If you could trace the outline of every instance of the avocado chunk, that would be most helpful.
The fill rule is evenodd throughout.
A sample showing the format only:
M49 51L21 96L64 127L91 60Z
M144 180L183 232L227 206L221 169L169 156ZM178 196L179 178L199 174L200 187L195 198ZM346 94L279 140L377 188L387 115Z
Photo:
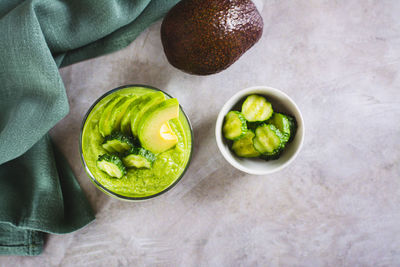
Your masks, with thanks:
M248 0L232 0L228 1L214 0L183 0L174 6L164 18L161 28L161 38L165 53L168 60L173 66L187 73L201 75L206 75L219 72L227 68L237 60L244 53L254 45L261 37L263 29L263 20L252 1Z
M178 140L176 136L169 125L168 121L175 118L178 118L179 114L179 103L177 99L168 99L153 107L146 111L146 112L142 117L139 123L138 130L138 137L142 146L146 149L156 154L161 153L173 147L177 144Z
M163 92L157 92L155 93L150 95L150 97L148 101L143 102L139 105L135 107L136 109L131 117L131 129L132 135L137 136L137 128L140 120L143 115L148 110L152 107L160 103L165 100L165 96Z

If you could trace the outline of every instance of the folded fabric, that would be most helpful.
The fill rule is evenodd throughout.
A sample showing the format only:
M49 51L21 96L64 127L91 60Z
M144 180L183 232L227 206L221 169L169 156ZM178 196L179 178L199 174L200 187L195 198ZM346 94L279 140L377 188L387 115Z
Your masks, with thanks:
M45 136L22 156L0 166L0 254L11 254L34 255L41 252L43 243L43 232L52 233L69 233L84 226L94 218L91 208L72 172L66 160L51 142L49 136Z
M65 90L58 68L83 60L118 50L128 45L149 25L164 15L179 0L64 0L2 0L0 4L0 132L0 254L36 255L41 252L43 244L43 232L52 233L66 233L79 229L94 219L91 209L74 176L67 162L52 144L47 132L68 113L69 108Z

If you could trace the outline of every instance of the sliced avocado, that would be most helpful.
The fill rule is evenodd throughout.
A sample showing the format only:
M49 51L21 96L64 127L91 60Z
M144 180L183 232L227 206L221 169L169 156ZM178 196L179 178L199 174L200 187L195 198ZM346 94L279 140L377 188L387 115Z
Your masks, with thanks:
M142 146L147 149L156 154L161 153L171 148L177 144L178 139L169 126L168 121L175 118L178 118L179 114L179 103L177 99L168 99L153 107L148 110L142 117L139 123L138 128L138 136Z
M118 95L116 95L106 104L105 105L104 109L99 121L99 131L100 133L103 137L107 135L108 130L108 126L107 122L112 110L117 103L122 99L122 96Z
M112 134L110 133L120 131L120 124L122 119L127 111L128 106L136 99L137 99L137 96L133 95L134 96L127 96L122 98L114 107L111 112L110 116L108 120L108 126L105 128L108 130L107 135Z
M144 101L149 101L149 95L153 93L151 93L140 96L129 104L124 115L121 120L120 125L120 130L122 133L127 135L131 133L130 130L130 126L131 116L133 116L133 112L135 112L137 106L141 104Z
M112 123L116 115L116 111L128 100L128 97L122 97L112 105L112 108L111 105L109 110L108 108L109 113L108 116L103 112L102 116L103 120L102 125L102 134L103 136L107 136L109 135L115 130Z
M168 121L168 125L169 125L178 142L177 145L178 147L179 145L180 149L184 150L187 144L189 136L186 135L182 124L180 120L180 117L182 117L182 114L179 114L179 117L177 118L172 119Z
M137 136L137 128L140 120L143 115L146 111L165 100L165 94L162 92L157 92L153 94L152 93L150 101L146 102L142 102L142 104L137 106L135 111L131 117L131 131L134 136Z

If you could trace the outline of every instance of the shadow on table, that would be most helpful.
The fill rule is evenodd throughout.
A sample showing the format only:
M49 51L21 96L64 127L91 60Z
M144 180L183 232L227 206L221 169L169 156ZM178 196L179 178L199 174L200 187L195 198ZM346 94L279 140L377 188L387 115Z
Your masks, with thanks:
M215 139L215 117L209 117L203 120L198 125L193 125L194 135L194 149L191 164L187 172L180 183L178 183L176 188L171 193L169 197L172 201L178 201L183 198L192 197L199 198L195 201L203 200L211 200L220 198L229 193L229 189L231 186L233 181L242 174L241 172L236 170L224 160L217 147Z

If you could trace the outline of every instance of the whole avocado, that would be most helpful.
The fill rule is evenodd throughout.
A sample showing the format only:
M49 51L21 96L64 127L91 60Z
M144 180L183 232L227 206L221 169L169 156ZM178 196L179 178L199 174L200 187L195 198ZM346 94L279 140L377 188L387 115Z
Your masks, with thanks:
M263 20L252 1L248 0L183 0L173 7L168 13L164 19L161 28L161 38L165 53L168 60L172 65L181 70L190 74L205 75L213 74L221 71L227 68L232 64L261 38L263 27Z

